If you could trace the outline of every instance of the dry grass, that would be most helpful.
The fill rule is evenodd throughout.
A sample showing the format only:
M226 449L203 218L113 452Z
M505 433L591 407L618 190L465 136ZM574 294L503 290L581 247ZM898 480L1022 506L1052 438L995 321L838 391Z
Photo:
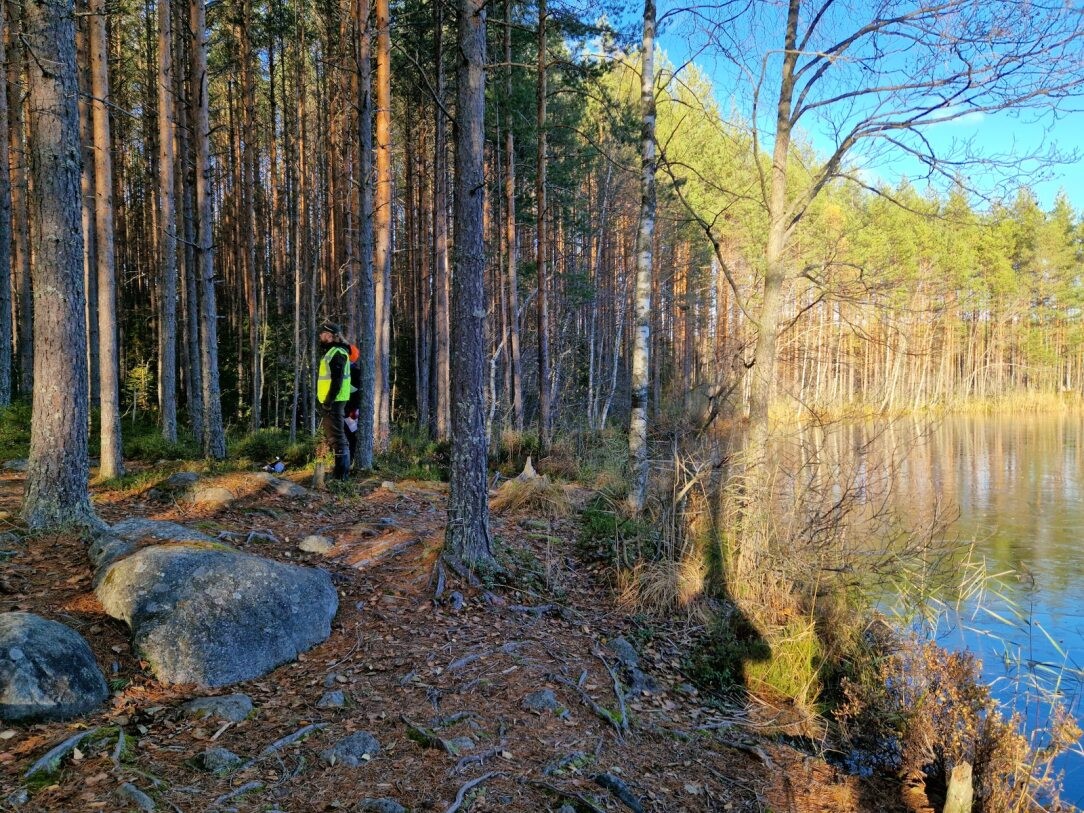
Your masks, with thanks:
M631 568L621 571L618 576L618 603L624 611L635 613L643 613L657 617L670 618L676 612L684 611L691 617L699 617L706 622L708 615L707 610L702 601L709 568L701 555L690 555L678 561L665 560L652 562L639 562Z
M567 516L571 509L571 502L564 488L560 485L553 482L545 475L536 475L532 477L519 477L508 481L501 486L491 502L491 509L497 513L505 513L525 511L553 518Z

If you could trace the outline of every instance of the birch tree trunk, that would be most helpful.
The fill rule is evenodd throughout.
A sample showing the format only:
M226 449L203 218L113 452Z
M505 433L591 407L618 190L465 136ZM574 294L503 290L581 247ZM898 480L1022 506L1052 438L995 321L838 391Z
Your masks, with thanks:
M177 442L177 355L177 236L174 167L175 163L174 128L173 66L171 4L170 0L158 0L158 131L159 185L158 192L159 214L159 273L160 327L159 389L161 422L163 437L170 442Z
M88 33L92 91L92 112L94 144L95 228L98 293L98 313L101 432L100 477L107 479L117 478L124 473L120 421L119 382L119 353L117 337L112 154L108 101L110 97L105 0L91 0Z
M452 436L450 490L444 557L455 570L485 568L493 563L488 514L487 439L485 429L485 319L484 172L485 45L485 0L459 0L457 64L456 181L454 229L456 267L452 282L451 357L451 404Z
M635 515L642 511L647 493L649 466L647 435L651 328L651 296L653 284L653 249L656 203L656 189L655 104L653 66L655 27L655 0L644 0L643 41L641 60L641 98L642 118L641 141L641 205L637 243L637 266L631 378L631 404L629 438L630 483L628 506Z
M195 143L195 212L198 222L197 264L200 294L200 331L204 417L203 449L206 456L216 459L224 459L226 452L225 434L223 429L218 364L217 310L214 274L212 206L207 63L207 36L204 0L190 0L192 121Z
M73 3L69 0L35 0L24 5L26 46L35 56L28 62L28 79L30 122L28 143L33 177L34 256L35 382L27 487L22 516L32 530L71 525L97 526L88 489L88 426L83 418L88 412L85 306L81 220L81 145L79 135Z

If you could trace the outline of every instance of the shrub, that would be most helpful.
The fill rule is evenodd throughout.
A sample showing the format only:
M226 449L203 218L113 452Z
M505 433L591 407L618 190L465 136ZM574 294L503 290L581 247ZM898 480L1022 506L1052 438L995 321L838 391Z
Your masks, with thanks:
M659 533L649 522L624 515L623 506L605 494L598 494L587 503L581 514L581 529L578 545L582 555L591 560L602 561L625 567L644 559L654 559L659 548Z
M255 463L266 463L272 461L277 457L285 457L290 445L289 434L286 430L275 428L266 428L249 433L238 439L232 445L230 450L231 456L247 459Z
M30 403L25 401L16 401L0 409L0 458L6 459L23 458L27 457L29 453L32 408Z
M196 459L202 457L202 453L198 445L191 436L180 436L177 442L167 442L156 427L130 426L123 430L123 454L126 459L146 461Z

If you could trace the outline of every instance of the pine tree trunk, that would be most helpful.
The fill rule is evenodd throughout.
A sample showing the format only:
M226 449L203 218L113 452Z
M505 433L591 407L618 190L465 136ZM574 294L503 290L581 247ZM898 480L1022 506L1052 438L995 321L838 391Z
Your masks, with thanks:
M536 97L537 115L536 229L537 305L539 414L539 435L542 455L548 453L551 441L552 423L551 393L552 373L550 361L548 300L547 237L546 222L547 214L547 130L547 81L546 0L539 0L538 13L538 28L537 93Z
M11 287L12 271L12 210L10 168L8 155L0 156L0 406L10 404L12 394L12 291ZM0 145L8 146L9 140L7 84L0 76ZM4 23L6 2L0 0L0 24L4 29L0 34L0 65L7 65L5 41L8 27Z
M647 495L649 464L647 439L651 325L651 298L653 282L653 247L656 204L655 164L655 107L653 67L655 24L655 0L644 0L643 41L641 60L641 205L637 243L637 265L631 383L631 405L629 439L630 479L628 506L635 515L642 511Z
M357 0L356 9L358 21L358 138L360 157L360 217L358 238L360 271L360 333L358 340L360 355L360 397L358 422L357 465L362 471L373 467L375 415L376 353L376 296L374 270L372 117L370 0Z
M172 31L171 0L158 0L158 130L159 186L158 190L159 260L160 336L159 385L161 425L164 439L170 442L177 441L177 359L176 355L177 313L177 237L174 165L175 165Z
M449 506L444 556L454 567L474 569L489 566L493 560L488 518L487 438L485 432L485 255L483 218L485 187L483 168L484 153L485 53L485 0L460 0L458 25L455 229L456 267L452 282L451 420L452 439Z
M35 56L28 64L28 79L30 120L28 144L33 175L34 256L35 324L35 383L29 466L23 518L32 530L69 525L97 525L88 490L87 367L81 219L81 148L78 123L74 12L71 0L47 0L24 4L26 45Z
M504 35L503 39L505 70L505 150L506 172L504 183L505 205L505 224L507 252L507 272L510 368L512 389L513 426L518 431L524 430L524 412L520 334L516 225L515 174L515 152L514 148L512 87L511 0L504 0Z
M11 171L11 194L13 239L13 288L17 296L15 307L19 370L19 393L24 397L31 396L33 385L34 348L29 209L28 159L25 127L26 99L24 82L27 70L26 46L19 35L25 31L25 11L22 3L10 3L7 8L12 34L8 56L7 77Z
M207 35L204 0L190 0L192 122L195 142L195 211L198 222L197 264L200 294L200 329L204 418L203 448L205 455L215 459L224 459L226 452L225 434L223 429L218 364L217 310L214 274L212 206L207 63Z
M376 0L375 6L377 39L376 58L376 166L374 216L375 321L377 357L375 373L374 448L381 452L386 451L390 437L391 393L390 369L391 341L391 295L392 223L390 126L391 112L391 66L390 25L388 0Z
M95 231L97 264L101 431L100 476L106 479L116 478L124 474L120 421L119 382L119 353L117 335L113 202L112 145L107 103L110 98L105 0L91 0L88 36L93 100L92 110L95 162L94 176L95 196Z
M430 382L433 389L431 416L433 423L433 438L447 439L450 429L450 356L449 292L450 280L447 201L448 184L445 97L445 78L442 53L443 9L442 4L435 4L435 40L436 90L434 154L433 193L434 270L433 275L433 353L434 374Z
M83 163L81 181L82 203L82 232L84 240L84 284L87 302L85 322L87 326L89 382L89 400L92 405L97 404L100 398L99 350L97 290L97 267L95 225L94 148L90 107L91 91L89 71L89 56L87 30L89 26L86 0L78 0L78 10L84 14L77 19L76 36L78 75L80 94L78 105Z

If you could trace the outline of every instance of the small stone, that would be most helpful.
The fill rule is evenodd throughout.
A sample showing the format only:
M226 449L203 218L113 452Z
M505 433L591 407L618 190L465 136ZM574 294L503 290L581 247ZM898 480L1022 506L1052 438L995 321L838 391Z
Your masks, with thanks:
M195 719L215 718L226 721L239 722L247 718L253 712L253 704L250 696L240 693L221 696L201 698L187 702L181 706L182 713L187 717Z
M323 709L334 708L341 708L346 705L346 701L344 692L339 690L325 692L317 703L317 708Z
M360 813L410 813L407 809L397 802L391 799L385 798L376 799L368 798L360 801L356 809Z
M244 762L241 757L225 748L216 747L204 751L197 759L198 766L205 770L220 775L229 774Z
M324 683L325 688L330 688L334 686L338 683L346 683L346 677L336 673L331 673L325 676Z
M15 472L26 472L28 469L28 460L24 459L16 459L7 461L4 465L4 470Z
M347 737L321 753L321 759L329 765L343 764L352 767L357 767L379 753L381 748L377 739L368 732L360 731Z
M639 657L634 647L623 637L619 637L612 640L609 644L609 648L616 656L621 664L625 667L631 669L639 668Z
M528 710L540 712L547 711L556 711L560 705L553 690L547 688L530 693L523 698L522 703L523 707Z
M452 612L458 612L462 610L466 603L465 598L461 592L457 591L453 591L448 597L448 603Z
M571 805L566 803L559 808L558 813L576 813L575 808Z
M154 800L149 796L131 783L124 783L117 792L122 799L126 800L129 806L133 806L146 813L153 813L157 809Z
M13 807L18 807L26 804L29 800L29 791L25 788L19 788L8 795L5 800L7 805Z
M192 487L199 480L200 476L197 472L180 471L170 475L166 480L159 484L158 488L173 491L184 491Z
M335 544L334 540L328 537L319 535L309 535L300 542L298 547L301 551L316 554L325 554L334 548Z

